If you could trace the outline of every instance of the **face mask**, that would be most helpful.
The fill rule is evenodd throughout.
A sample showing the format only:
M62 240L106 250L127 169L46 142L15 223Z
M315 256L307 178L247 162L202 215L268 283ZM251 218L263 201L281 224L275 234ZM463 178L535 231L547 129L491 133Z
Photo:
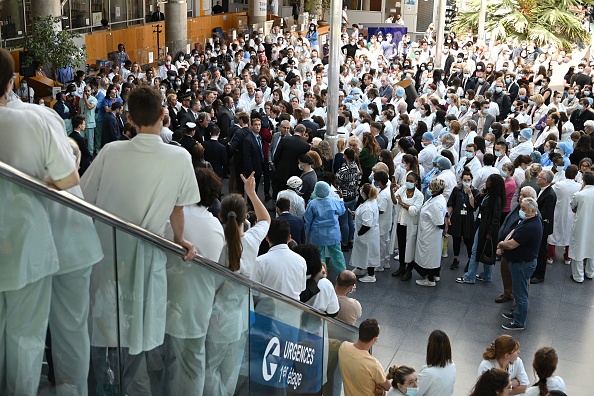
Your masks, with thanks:
M428 95L432 93L432 91L429 87L428 89L427 87L426 92Z
M481 111L483 115L487 115L489 111L488 109L482 109Z
M561 154L561 150L559 149L555 149L554 152L558 154Z
M284 82L284 76L280 76L279 75L278 80L282 82L283 80Z
M433 66L428 66L427 69L428 71L432 71L433 70Z
M564 170L564 166L556 166L557 173L558 172L563 172Z
M502 155L502 153L498 151L495 151L494 154L496 157L501 157Z
M526 214L523 210L519 210L519 214L518 212L520 218L523 220L527 219L526 218Z
M585 91L583 92L585 96L589 96L590 95L590 91Z
M457 58L457 62L460 63L464 62L463 61L463 58Z
M578 110L583 111L584 107L582 104L580 104L577 106Z
M502 91L502 87L496 87L495 90L496 93L501 93Z
M230 79L234 78L233 77L233 75L231 74L227 74L227 78Z
M469 77L470 79L470 74L464 74L464 78L468 79Z
M469 187L471 186L471 182L464 182L462 183L464 187Z
M478 71L482 70L482 66L477 66L477 70L480 70Z
M447 98L446 101L447 104L450 104L451 102L450 98Z
M165 94L166 90L163 88L161 88L160 91L161 93Z
M378 73L382 73L383 72L383 68L379 67L377 70Z
M450 123L449 121L446 121L445 124L446 127L449 127Z
M485 70L489 73L493 70L490 68L488 68Z
M419 389L418 387L414 388L410 387L408 389L407 387L406 395L409 396L416 396L419 391Z
M464 112L465 110L466 112L467 108L465 105L461 105L460 107L460 111Z
M508 68L504 66L500 69L502 69L502 71L507 71Z
M181 81L176 81L175 84L177 86L181 86Z
M418 102L414 102L413 104L414 108L418 108Z
M422 147L424 148L428 146L429 145L424 142L421 142Z
M506 84L510 84L510 82L511 82L509 78L506 78L505 80Z
M479 84L483 84L484 82L484 78L479 78L478 80Z
M568 95L568 99L571 100L573 100L575 97L575 95L570 95L572 94Z
M456 71L458 73L462 72L461 71L461 69L457 68Z
M302 172L303 168L301 164L300 164L298 164L299 171L300 169Z
M502 170L500 173L503 178L507 178L507 172L506 172Z
M519 80L523 79L524 75L522 74L518 74L517 77L518 81Z
M491 141L485 141L487 147L489 147L493 144L492 143Z
M471 159L473 158L474 154L475 153L467 152L465 154L466 158Z
M515 106L511 106L510 109L510 110L512 113L515 112Z
M583 71L583 69L578 69L577 71L578 73L582 73Z
M171 62L167 61L166 60L166 64L167 66L171 65Z
M528 100L528 104L531 105L535 105L535 102L531 100Z

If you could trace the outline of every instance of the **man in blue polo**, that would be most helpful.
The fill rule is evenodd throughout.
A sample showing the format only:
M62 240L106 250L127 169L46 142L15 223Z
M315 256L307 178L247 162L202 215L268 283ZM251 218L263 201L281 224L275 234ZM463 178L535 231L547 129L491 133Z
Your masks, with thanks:
M519 215L522 220L506 238L497 245L497 253L507 259L509 263L509 269L512 279L512 288L516 306L515 312L501 314L505 318L513 321L509 324L501 325L506 330L524 330L529 306L529 298L528 293L529 281L537 265L536 260L538 255L543 229L542 221L538 213L538 204L534 198L525 198L521 201Z

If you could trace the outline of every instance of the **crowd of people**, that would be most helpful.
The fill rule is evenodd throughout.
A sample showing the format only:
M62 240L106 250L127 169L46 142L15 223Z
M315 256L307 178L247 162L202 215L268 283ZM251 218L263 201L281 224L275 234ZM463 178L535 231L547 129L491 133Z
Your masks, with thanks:
M359 337L355 343L345 342L339 348L339 362L346 396L364 395L449 396L454 394L456 378L456 366L452 358L452 346L446 333L440 330L433 330L428 339L426 351L426 363L418 372L412 367L404 365L390 367L387 373L379 362L368 352L380 337L380 325L376 319L370 318L363 321L359 327ZM537 350L534 356L532 365L537 381L531 385L520 355L520 342L511 336L504 333L488 345L482 356L483 359L478 368L478 378L469 396L502 396L515 395L538 396L566 396L567 388L562 378L554 375L557 368L558 358L555 348L543 347Z
M550 88L551 75L572 61L571 56L552 42L538 47L530 42L494 41L488 47L473 36L446 36L440 65L435 63L435 32L431 26L423 38L413 43L408 34L398 38L380 32L369 37L354 24L352 32L343 25L339 93L328 93L328 57L313 23L306 32L283 31L276 25L267 36L262 31L229 42L218 36L203 48L167 55L159 68L145 67L131 61L120 43L112 65L89 77L80 70L50 110L23 102L44 104L23 82L15 91L11 61L2 53L2 111L14 120L53 120L37 132L47 147L37 153L17 139L0 151L2 161L115 214L132 223L163 236L167 227L171 239L186 249L185 260L200 255L326 313L354 324L362 314L360 304L347 297L358 281L371 283L396 260L399 266L391 275L408 282L416 272L418 286L435 287L440 280L443 258L452 258L449 269L459 270L462 242L469 257L458 283L492 282L494 265L500 260L503 292L495 302L515 301L503 314L505 330L524 330L529 308L528 285L544 282L547 266L555 263L555 247L565 248L563 260L577 283L594 278L594 241L586 226L594 207L592 62L584 58L566 72L563 90ZM118 234L117 266L133 263L134 271L120 271L117 281L113 272L113 233L107 226L86 224L78 237L93 241L77 268L62 268L61 246L71 246L48 233L45 240L57 253L36 260L49 260L44 273L23 270L5 283L1 293L25 294L46 304L31 303L23 317L13 313L9 319L20 325L35 316L42 319L32 336L43 339L49 318L50 329L69 316L85 316L91 309L91 348L75 371L56 366L56 382L85 388L81 376L91 356L96 377L101 379L111 368L109 349L120 344L128 351L121 363L125 390L133 383L138 367L154 360L144 356L168 341L188 370L177 369L175 384L185 390L206 387L232 393L237 385L231 364L246 341L247 319L229 309L229 300L247 304L247 298L218 285L204 288L205 295L214 296L214 288L225 289L230 294L218 293L210 312L199 312L187 323L175 323L165 307L174 292L166 258L143 242ZM75 311L57 296L63 307L53 324L49 312L52 274L70 273L81 290L91 290L89 299L79 299ZM127 331L119 341L116 319L106 314L117 310L113 296L115 283L127 297L119 305ZM329 100L339 100L338 130L328 132L326 106ZM239 322L233 333L218 337L205 334L226 319ZM58 342L58 355L81 340L67 338ZM192 287L205 284L197 275L182 279ZM338 135L336 154L325 139L326 135ZM178 307L196 304L177 294ZM77 330L84 335L87 324L78 319ZM41 358L31 353L29 368ZM186 349L198 357L188 363Z

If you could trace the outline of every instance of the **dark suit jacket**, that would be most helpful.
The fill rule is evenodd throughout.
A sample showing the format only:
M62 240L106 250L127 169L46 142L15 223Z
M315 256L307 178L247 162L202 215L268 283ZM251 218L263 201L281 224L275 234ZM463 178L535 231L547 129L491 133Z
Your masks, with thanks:
M54 105L53 109L59 114L62 119L72 119L76 114L75 110L73 108L70 104L66 102L59 101L54 104ZM68 113L64 112L66 107L68 107L69 111Z
M78 146L81 153L81 158L79 170L79 174L81 177L89 166L91 162L91 155L89 151L87 143L80 133L76 131L74 131L68 136L76 142Z
M177 118L179 125L179 127L185 127L185 126L187 122L191 122L197 124L197 121L192 111L190 109L189 111L179 112Z
M165 20L164 15L162 12L158 12L154 11L151 17L151 21L154 22L163 21Z
M204 156L205 160L211 163L213 169L221 179L225 178L227 174L228 163L227 152L226 148L223 144L216 140L211 140L204 141L203 146L205 151Z
M263 172L264 158L263 152L258 143L254 134L251 132L247 134L244 140L242 149L243 155L243 167L242 172L244 175L244 177L248 177L253 172L255 172L255 176L256 178L262 175Z
M519 86L516 82L512 82L507 88L507 91L509 95L512 102L515 100L518 95L519 91Z
M556 202L556 195L553 189L550 186L541 192L537 199L538 207L542 217L543 227L543 237L546 241L547 236L553 233L554 215L555 208Z
M494 117L490 114L488 114L485 121L482 132L477 130L477 134L481 136L484 136L487 132L488 134L488 130L491 125L491 124L495 122L495 117ZM472 120L473 120L477 123L477 127L478 125L479 114L477 113L472 116Z
M304 219L296 216L287 212L285 212L278 216L278 219L286 220L290 226L290 231L291 237L297 244L301 244L305 243L305 226Z
M471 89L474 90L476 85L476 80L470 76L465 82L463 77L461 83L463 84L462 87L464 91L465 92Z
M178 120L179 117L181 113L170 106L168 106L169 118L170 116L171 123L170 128L171 130L175 130L179 127Z
M115 141L120 140L122 131L120 128L120 125L116 119L115 115L111 112L106 112L103 120L102 129L102 146L108 143Z
M282 180L284 184L291 176L298 176L302 174L298 167L298 158L303 154L307 153L310 148L309 144L300 137L295 135L293 135L282 138L278 146L274 155L275 172L274 179Z
M226 106L222 106L219 110L216 116L217 120L217 125L220 129L220 138L230 138L230 130L233 123L233 113Z
M184 135L180 141L181 146L184 147L191 155L191 152L192 148L196 145L196 141L193 137L188 135Z

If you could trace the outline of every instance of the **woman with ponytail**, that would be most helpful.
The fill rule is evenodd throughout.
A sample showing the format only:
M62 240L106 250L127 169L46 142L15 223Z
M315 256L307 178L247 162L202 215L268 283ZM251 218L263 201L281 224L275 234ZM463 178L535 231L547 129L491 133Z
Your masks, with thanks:
M479 366L478 373L479 378L485 372L491 369L496 368L504 370L508 373L512 389L510 390L509 395L523 394L530 383L522 361L519 357L520 351L520 343L509 335L505 334L500 336L491 343L483 354L483 360Z
M216 293L206 339L205 351L206 357L206 373L204 387L205 393L220 395L234 394L246 343L250 308L253 309L248 288L240 285L231 279L220 276L215 279ZM271 221L268 211L257 196L255 179L253 172L247 179L241 174L246 194L253 205L257 217L256 224L246 231L247 204L244 198L237 194L229 194L223 198L219 215L224 227L225 243L218 263L239 275L249 278L261 243L267 235Z
M505 396L510 395L511 390L511 386L508 374L506 371L497 368L493 368L481 374L470 395L471 396Z
M558 364L558 357L555 350L549 347L542 347L535 354L533 362L533 367L537 377L538 377L538 381L525 392L525 396L546 396L551 391L558 391L567 392L565 384L562 378L558 376L553 376Z

